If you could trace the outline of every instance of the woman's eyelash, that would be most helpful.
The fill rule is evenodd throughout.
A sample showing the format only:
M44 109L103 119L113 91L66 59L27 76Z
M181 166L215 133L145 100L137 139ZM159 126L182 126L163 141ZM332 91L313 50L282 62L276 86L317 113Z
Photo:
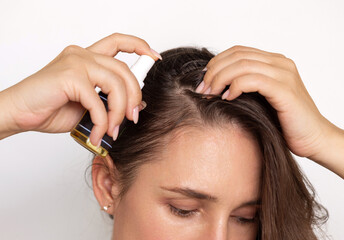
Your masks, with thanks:
M238 222L240 224L246 224L255 223L257 221L257 217L255 217L251 219L244 218L240 217L235 217L237 223Z
M189 217L193 215L198 211L196 210L186 210L180 209L175 207L170 204L169 205L170 211L174 214L180 217L187 218L185 217ZM255 217L251 219L244 218L240 217L235 217L237 223L238 222L240 224L246 224L255 223L257 219L256 217Z
M170 204L169 203L169 207L172 213L180 217L189 217L193 215L198 211L196 210L186 210L180 209L175 207Z

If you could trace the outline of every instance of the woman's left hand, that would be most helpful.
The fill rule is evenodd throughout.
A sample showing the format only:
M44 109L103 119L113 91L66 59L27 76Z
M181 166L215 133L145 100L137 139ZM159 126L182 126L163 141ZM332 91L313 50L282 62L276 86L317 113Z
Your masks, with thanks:
M277 111L280 122L282 126L284 136L291 151L298 156L316 159L325 146L323 142L333 128L332 124L324 117L322 116L306 89L301 79L296 66L294 62L290 59L281 54L268 52L249 47L241 46L235 46L222 52L210 60L207 66L207 71L202 82L196 90L196 92L208 94L221 94L226 85L230 85L229 89L223 94L222 99L233 100L244 92L257 92L264 96L267 100Z

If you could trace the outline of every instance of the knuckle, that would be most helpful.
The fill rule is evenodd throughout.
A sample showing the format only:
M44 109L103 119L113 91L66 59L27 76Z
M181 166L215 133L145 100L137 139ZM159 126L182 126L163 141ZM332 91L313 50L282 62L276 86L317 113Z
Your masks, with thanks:
M242 59L247 57L247 52L240 50L238 51L237 51L232 54L235 59Z
M231 84L232 88L234 88L238 87L239 81L237 78L233 80Z
M117 38L121 36L123 34L116 32L110 35L111 37L116 39Z
M149 46L148 42L141 38L137 37L136 37L139 41L140 43L144 45Z
M62 52L62 57L61 59L63 60L67 67L75 67L75 65L80 65L82 58L80 55L80 53L81 47L79 47L75 45L69 45L71 46L67 46Z
M76 54L76 51L77 53L80 49L80 47L76 45L70 45L66 47L65 47L62 52L63 52L64 55L71 55Z
M288 64L292 69L296 69L297 68L295 63L292 59L288 58L286 58Z
M217 62L216 57L214 57L211 59L210 60L207 65L208 70L209 68L210 67L216 63Z
M116 32L114 33L109 36L111 40L112 41L114 46L113 45L114 49L117 49L118 45L118 40L123 34Z
M233 51L235 52L243 50L245 48L241 45L234 45L232 48Z
M121 98L126 98L126 84L125 80L124 80L120 77L116 76L115 74L111 73L113 75L109 76L111 77L111 81L108 82L109 86L110 90L111 88L111 93L115 93L116 95L112 96L115 98L116 97L119 101L120 99ZM122 97L120 97L121 95Z
M216 74L213 78L213 80L211 84L212 85L216 84L220 81L219 76L219 74Z
M206 74L210 76L212 76L214 73L214 66L211 66L207 67L207 69Z
M108 123L109 122L107 117L103 117L101 118L94 124L97 125L105 129L106 127L107 129Z
M251 61L247 59L242 59L238 61L238 63L239 67L243 68L247 68L251 65Z

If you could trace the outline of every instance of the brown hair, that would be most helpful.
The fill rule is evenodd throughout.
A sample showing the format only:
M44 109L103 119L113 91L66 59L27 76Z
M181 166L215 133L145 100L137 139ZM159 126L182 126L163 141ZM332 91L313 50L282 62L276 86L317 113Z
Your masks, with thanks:
M202 70L214 55L205 48L181 47L168 50L161 53L163 60L158 60L148 74L145 80L145 85L142 90L143 100L147 103L147 107L141 111L138 125L128 120L109 153L119 173L119 177L113 180L119 182L122 190L118 197L122 197L133 182L138 169L141 165L149 161L158 160L159 152L168 142L173 133L185 127L218 127L235 124L248 133L258 142L263 157L261 187L261 208L259 212L260 229L257 238L269 240L301 239L306 240L317 239L313 231L313 227L320 226L328 220L328 211L315 200L316 192L293 158L285 142L276 112L262 95L255 93L245 93L232 101L222 100L221 95L228 89L228 85L220 95L212 95L209 99L195 92L196 87L200 84L205 74Z

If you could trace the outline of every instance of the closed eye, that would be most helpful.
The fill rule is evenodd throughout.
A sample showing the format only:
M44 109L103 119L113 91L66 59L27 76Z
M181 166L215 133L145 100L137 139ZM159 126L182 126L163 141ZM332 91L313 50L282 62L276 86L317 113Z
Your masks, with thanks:
M173 206L174 205L169 204L170 211L175 215L180 217L185 218L190 217L197 213L198 211L197 209L191 210L187 210L178 208ZM245 218L238 216L232 216L234 217L236 222L243 225L246 224L256 223L258 219L257 219L256 215L254 218Z
M197 209L191 210L186 210L174 207L173 205L169 204L170 211L174 214L180 217L187 218L185 217L190 217L199 211Z
M257 217L251 218L245 218L236 216L235 218L237 223L241 224L245 224L256 223L257 221Z

